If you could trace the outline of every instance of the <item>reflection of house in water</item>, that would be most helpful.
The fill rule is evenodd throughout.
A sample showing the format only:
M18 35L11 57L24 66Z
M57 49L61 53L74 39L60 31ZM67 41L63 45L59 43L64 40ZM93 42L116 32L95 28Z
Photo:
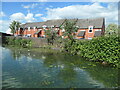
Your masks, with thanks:
M96 18L92 19L60 19L52 20L48 20L44 22L38 22L28 23L21 25L21 28L20 29L16 31L16 35L21 35L27 37L45 37L45 32L46 30L50 30L52 29L56 31L58 35L58 36L62 36L65 31L64 26L66 20L67 20L71 22L75 22L75 25L78 29L76 33L75 31L75 38L78 39L93 39L91 38L96 37L104 35L105 31L105 22L104 18ZM62 26L63 26L63 28L59 28Z

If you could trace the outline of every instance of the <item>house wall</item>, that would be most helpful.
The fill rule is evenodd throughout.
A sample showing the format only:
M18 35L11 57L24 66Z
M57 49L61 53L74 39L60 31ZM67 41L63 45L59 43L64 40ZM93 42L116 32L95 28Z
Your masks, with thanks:
M102 31L101 34L104 35L105 31L105 25L103 24L102 28L98 28L94 29L93 27L93 32L91 33L88 32L88 28L84 29L78 29L77 33L76 34L75 38L79 39L84 38L86 39L93 38L95 33L95 30L101 30ZM44 37L45 35L45 30L44 32L43 28L36 28L38 29L33 30L35 29L29 29L31 30L26 29L24 30L20 29L22 30L17 30L15 34L18 35L23 34L21 35L26 35L31 34L31 37ZM83 31L81 30L85 30L85 35L82 37L77 36L80 31ZM62 32L62 30L58 28L53 28L56 30L58 30L58 35L61 36L62 36L64 32ZM40 29L42 29L42 32L41 30L38 34L34 34ZM47 27L46 30L49 30ZM66 38L65 36L64 38Z
M89 33L91 32L88 32L88 29L78 29L77 33L76 34L76 38L78 39L85 38L86 39L93 38L96 30L101 30L102 31L101 34L104 35L104 31L103 30L105 29L101 28L96 28L98 29L93 29L93 32ZM85 30L85 35L82 37L77 36L80 31L83 31L81 30Z
M22 35L23 34L23 30L21 28L20 30L16 30L15 36L16 35Z
M40 29L42 28L36 28L38 29L33 30L35 29L29 29L31 30L26 29L24 30L23 35L26 35L31 34L31 37L38 37L37 33L35 36L35 33ZM43 34L43 33L42 32L42 34Z

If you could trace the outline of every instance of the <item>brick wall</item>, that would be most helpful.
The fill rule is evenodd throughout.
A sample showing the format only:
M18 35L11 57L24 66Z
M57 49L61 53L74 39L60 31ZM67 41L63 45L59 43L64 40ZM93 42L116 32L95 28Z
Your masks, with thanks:
M44 47L48 46L48 43L46 38L41 38L27 37L22 37L16 36L18 37L15 37L17 39L22 38L23 39L27 39L32 41L32 47L38 47L36 48L40 47ZM59 43L57 39L56 41L55 41L53 46L56 48L58 48L62 46L62 43ZM15 38L13 37L15 36L6 36L10 38Z

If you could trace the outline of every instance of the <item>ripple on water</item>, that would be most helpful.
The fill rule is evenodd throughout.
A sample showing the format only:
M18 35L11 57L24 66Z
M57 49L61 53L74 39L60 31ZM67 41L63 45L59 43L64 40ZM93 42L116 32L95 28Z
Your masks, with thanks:
M2 82L2 87L5 88L14 88L15 87L20 88L22 85L19 81L8 73L6 72L7 73L3 73L3 77L4 75Z

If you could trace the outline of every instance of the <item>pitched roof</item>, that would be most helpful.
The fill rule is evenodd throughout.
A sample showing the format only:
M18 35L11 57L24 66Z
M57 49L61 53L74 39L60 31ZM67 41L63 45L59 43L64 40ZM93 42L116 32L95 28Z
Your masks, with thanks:
M20 27L20 28L24 28L25 26L25 24L21 24Z
M91 25L95 27L93 28L102 28L102 26L104 22L104 18L95 18L93 19L62 19L48 20L45 22L36 22L23 24L22 23L21 28L24 28L33 27L31 28L35 27L40 28L44 25L48 26L46 27L51 27L53 25L57 27L59 27L63 24L64 26L64 22L67 20L71 22L76 22L76 24L74 24L80 28L88 28L88 26L92 26Z
M24 28L33 27L31 28L35 27L39 28L43 26L45 22L34 22L32 23L27 23L20 26L23 28Z
M79 26L81 28L88 28L88 26L94 26L94 28L102 28L103 22L104 22L104 18L95 18L93 19L78 19L77 24L76 22L76 26Z
M78 19L65 19L65 21L71 22L75 24L76 24L76 23ZM66 23L63 23L63 27L65 24Z
M44 25L48 26L46 27L51 27L53 25L57 27L58 27L64 23L65 19L56 19L54 20L46 20L48 21L44 22Z

